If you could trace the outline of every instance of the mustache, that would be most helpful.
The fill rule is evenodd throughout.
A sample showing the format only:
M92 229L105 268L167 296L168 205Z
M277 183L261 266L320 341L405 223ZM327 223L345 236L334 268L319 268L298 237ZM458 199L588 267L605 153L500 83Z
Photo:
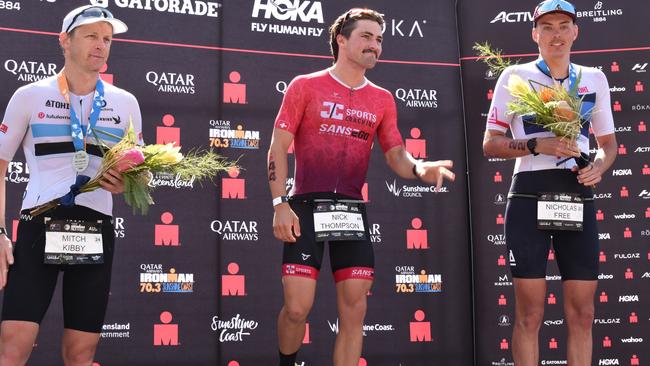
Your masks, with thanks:
M364 53L373 53L378 59L378 55L376 51L369 49L367 49L362 52Z

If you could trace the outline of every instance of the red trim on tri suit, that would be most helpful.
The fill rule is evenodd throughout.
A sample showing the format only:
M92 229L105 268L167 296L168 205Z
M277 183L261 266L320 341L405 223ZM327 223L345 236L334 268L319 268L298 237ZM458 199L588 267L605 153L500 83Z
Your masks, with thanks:
M313 267L297 264L282 264L282 276L294 276L310 278L315 280L318 278L319 270Z
M337 283L344 280L353 279L361 279L374 280L374 269L367 267L350 267L338 270L334 274L335 282Z

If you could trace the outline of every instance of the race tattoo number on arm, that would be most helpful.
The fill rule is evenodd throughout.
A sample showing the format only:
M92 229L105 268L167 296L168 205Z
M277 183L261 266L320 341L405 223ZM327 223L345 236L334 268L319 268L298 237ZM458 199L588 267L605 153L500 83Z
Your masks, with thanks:
M515 150L524 151L526 151L527 147L526 148L526 143L522 141L518 141L514 140L508 143L508 148Z

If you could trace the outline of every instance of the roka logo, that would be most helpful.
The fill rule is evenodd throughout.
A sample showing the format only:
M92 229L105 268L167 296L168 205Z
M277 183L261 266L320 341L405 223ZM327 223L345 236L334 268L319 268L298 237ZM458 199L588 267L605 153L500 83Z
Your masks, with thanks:
M278 20L287 21L285 20L295 21L299 20L305 23L316 21L319 23L324 23L322 6L320 1L290 0L255 0L252 13L252 17L258 18L262 10L264 12L262 17L269 19L272 17Z

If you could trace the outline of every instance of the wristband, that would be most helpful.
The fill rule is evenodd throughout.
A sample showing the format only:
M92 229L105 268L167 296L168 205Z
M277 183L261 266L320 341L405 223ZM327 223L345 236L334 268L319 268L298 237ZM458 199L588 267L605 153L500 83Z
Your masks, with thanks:
M288 197L287 195L284 195L277 197L272 200L273 206L274 207L275 207L283 203L288 202Z
M417 178L420 178L417 173L417 169L418 165L419 164L415 163L412 168L413 175Z

